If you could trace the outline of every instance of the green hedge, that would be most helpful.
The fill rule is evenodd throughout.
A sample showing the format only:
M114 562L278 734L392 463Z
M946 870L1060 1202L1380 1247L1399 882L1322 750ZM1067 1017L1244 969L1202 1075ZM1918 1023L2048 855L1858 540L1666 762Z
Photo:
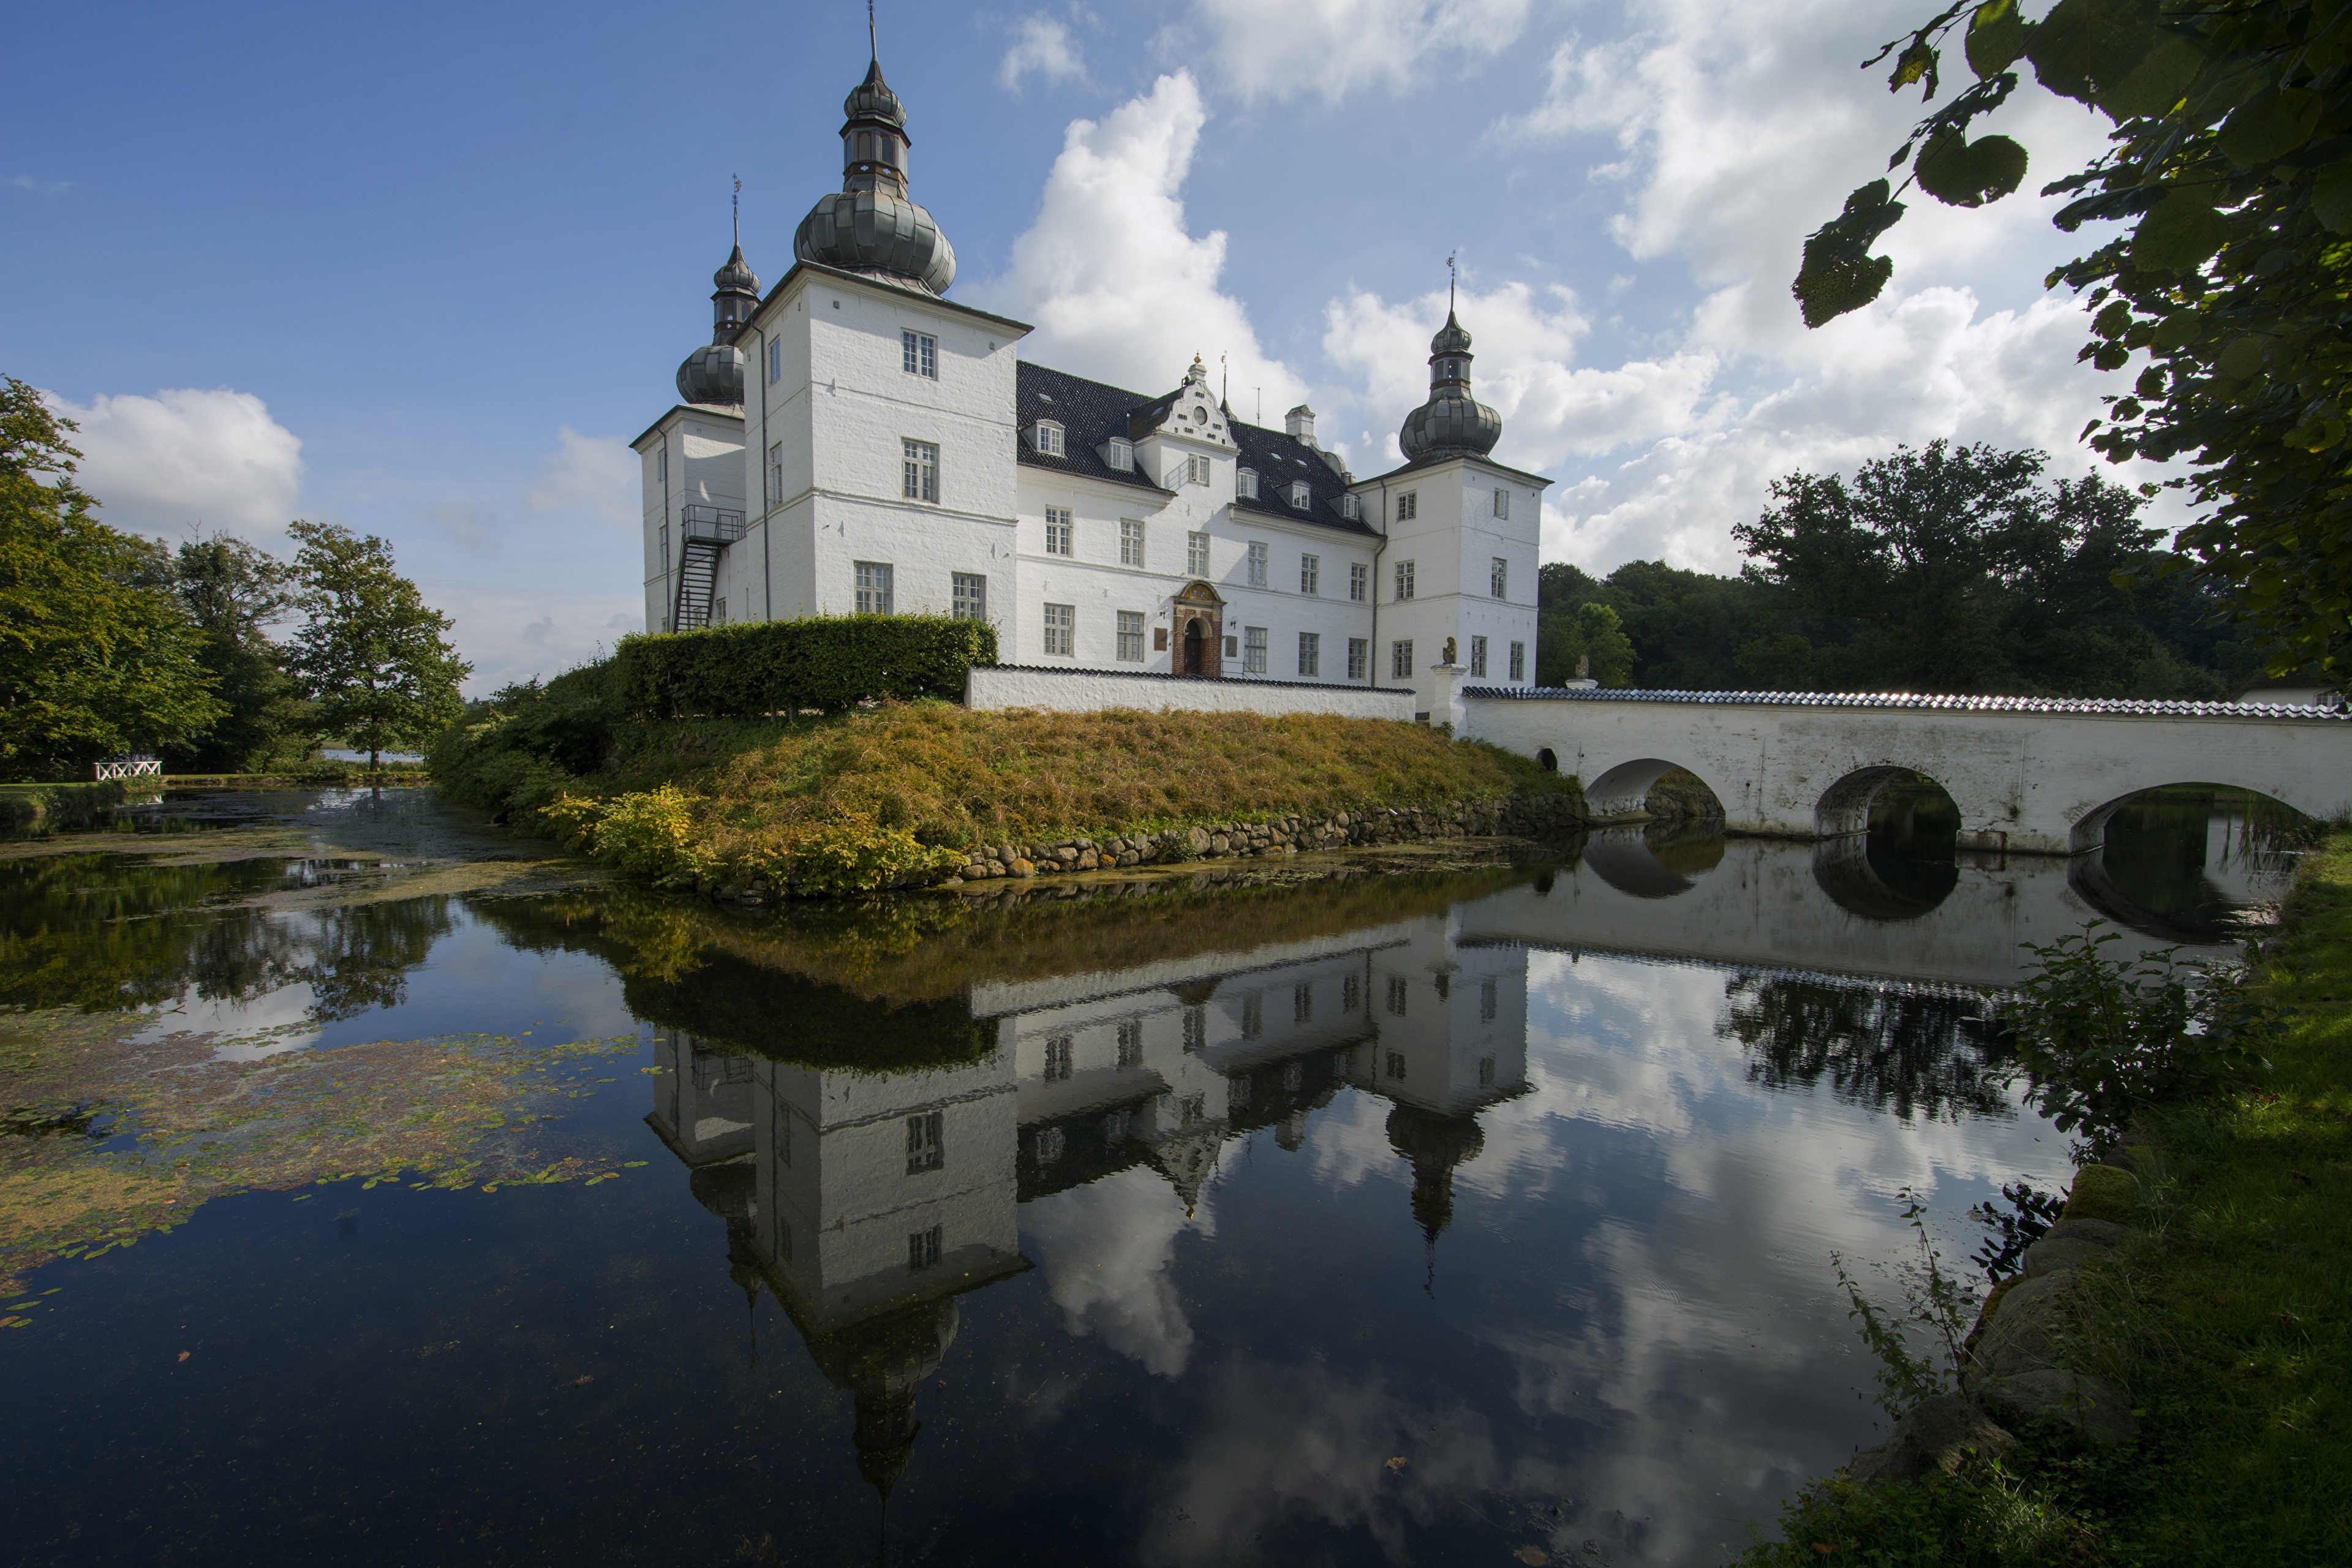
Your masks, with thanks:
M810 708L837 711L865 699L963 698L969 668L996 663L997 647L994 626L979 620L909 616L859 616L765 622L623 638L610 661L610 692L627 717L655 720L690 717L749 718Z

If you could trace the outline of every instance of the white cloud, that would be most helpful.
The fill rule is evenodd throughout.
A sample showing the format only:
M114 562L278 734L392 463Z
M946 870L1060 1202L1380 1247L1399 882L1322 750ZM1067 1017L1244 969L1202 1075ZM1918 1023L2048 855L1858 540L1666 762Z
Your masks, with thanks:
M1018 90L1024 77L1033 73L1050 82L1085 78L1085 66L1081 51L1065 22L1036 14L1022 20L1014 42L1002 58L997 79L1006 90Z
M470 502L436 502L426 510L456 544L469 550L484 549L490 546L491 517L484 508Z
M300 440L271 417L261 398L222 388L164 390L153 395L96 396L86 408L46 394L53 409L79 426L69 440L83 455L77 479L101 502L107 521L122 529L178 535L196 523L244 532L275 532L291 519L303 475Z
M1195 239L1187 230L1181 194L1206 116L1199 89L1190 72L1176 71L1099 121L1075 120L1048 177L1035 224L1014 243L1010 270L972 289L972 301L1034 322L1037 329L1022 347L1027 358L1141 392L1174 386L1197 352L1214 368L1220 353L1229 354L1233 385L1265 388L1267 405L1277 408L1305 397L1306 384L1289 367L1264 353L1241 302L1220 289L1227 237L1219 230Z
M1220 79L1247 99L1286 99L1310 94L1334 102L1352 89L1377 82L1400 89L1411 85L1417 68L1432 55L1453 55L1471 62L1496 55L1518 38L1529 11L1529 0L1202 0L1197 16L1209 30Z
M51 182L39 180L32 176L21 174L10 177L4 183L9 186L24 190L38 195L48 196L61 195L71 188L72 181Z
M534 511L579 511L618 528L635 530L641 526L639 457L618 438L586 437L565 426L560 430L558 449L543 458L541 471L525 493L525 504Z
M610 651L621 637L644 629L643 600L632 594L550 594L485 588L476 582L419 581L427 602L452 616L451 640L476 668L464 688L469 695L479 695L535 677L545 679Z
M2047 268L2083 246L2048 223L2059 200L2023 194L1980 211L1958 211L1913 193L1910 216L1887 239L1895 279L1880 302L1815 332L1804 329L1788 290L1806 233L1837 211L1847 190L1871 178L1921 111L1915 93L1898 100L1853 65L1883 40L1884 8L1862 0L1743 9L1691 0L1657 0L1628 10L1631 35L1595 46L1571 36L1554 51L1543 103L1489 132L1491 143L1587 137L1605 151L1589 178L1624 192L1608 232L1664 292L1673 268L1706 290L1653 350L1607 368L1573 363L1586 327L1569 295L1513 286L1465 298L1463 320L1479 343L1478 392L1505 416L1504 459L1565 477L1548 498L1545 554L1602 570L1642 557L1721 573L1738 563L1729 528L1758 515L1772 478L1795 469L1847 469L1897 445L1944 437L2045 448L2061 473L2105 469L2075 439L2110 379L2074 362L2086 328L2074 300L2039 290ZM1358 291L1328 306L1326 353L1362 380L1368 405L1402 414L1424 394L1399 375L1421 358L1405 342L1443 318L1435 297L1394 305ZM2078 166L2101 145L2100 125L2074 105L2028 91L2003 119L2034 150L2039 172ZM1612 309L1640 308L1612 289ZM2151 519L2178 525L2177 507Z
M1171 1270L1177 1237L1185 1231L1213 1235L1212 1210L1205 1202L1191 1215L1169 1184L1152 1171L1139 1167L1024 1205L1024 1246L1038 1254L1053 1298L1073 1336L1098 1333L1106 1344L1161 1377L1182 1375L1194 1347L1194 1335Z

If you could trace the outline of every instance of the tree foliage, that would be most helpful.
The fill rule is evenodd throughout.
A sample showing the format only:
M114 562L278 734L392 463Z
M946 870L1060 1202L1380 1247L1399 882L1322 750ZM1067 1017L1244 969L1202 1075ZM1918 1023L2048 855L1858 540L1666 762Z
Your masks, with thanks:
M2030 23L2015 0L1956 0L1867 63L1894 59L1891 89L1917 86L1931 102L1956 34L1974 81L1920 121L1888 163L1933 198L1965 206L1998 199L2022 183L2027 152L2006 136L1969 137L1972 125L2012 96L2027 66L2042 88L2101 110L2114 126L2104 154L2042 188L2074 198L2055 216L2068 233L2096 220L2120 225L2103 244L2052 273L2046 282L2088 291L2093 334L2081 357L2107 371L2141 360L2137 378L2084 434L2108 458L2187 459L2190 471L2179 479L2202 511L2179 542L2200 573L2231 590L2233 611L2264 637L2272 673L2305 669L2340 680L2352 672L2352 8L2336 0L2062 0ZM1892 268L1870 248L1904 213L1900 192L1882 178L1855 190L1839 216L1809 238L1793 290L1811 326L1874 300Z
M449 618L426 605L414 583L398 574L388 542L334 525L297 521L289 527L300 547L292 568L299 587L294 601L308 617L290 643L289 663L306 697L316 705L315 722L325 731L344 737L352 747L368 752L373 766L383 751L419 746L463 713L458 687L472 668L446 639Z
M286 666L285 651L269 638L268 627L293 607L293 573L287 564L247 542L219 533L184 542L171 564L171 584L200 632L198 658L214 679L225 712L206 732L173 749L171 760L176 771L220 773L263 770L299 760L312 746L308 710Z
M0 777L52 778L84 775L90 763L108 754L175 744L205 731L223 710L199 658L197 628L170 588L170 562L159 546L110 529L96 516L96 503L72 481L79 453L66 442L74 424L55 416L34 388L10 376L0 392Z

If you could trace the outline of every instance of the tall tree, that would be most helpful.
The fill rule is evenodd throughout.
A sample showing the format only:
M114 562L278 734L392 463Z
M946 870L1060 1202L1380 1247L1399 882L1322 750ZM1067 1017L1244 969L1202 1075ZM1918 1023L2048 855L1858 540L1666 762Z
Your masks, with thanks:
M390 545L376 535L360 536L341 526L297 521L289 529L300 545L293 568L299 586L295 602L308 617L291 645L291 668L315 707L317 725L368 752L372 769L379 764L382 751L418 746L464 710L458 688L472 668L446 638L450 620L425 605L415 584L395 570Z
M111 753L177 744L204 732L223 711L197 658L198 636L190 617L169 589L169 562L158 545L115 531L97 519L95 501L72 480L79 454L66 442L75 425L54 415L36 389L10 376L0 392L0 775L63 778Z
M286 666L286 653L268 637L268 627L292 607L294 574L289 565L247 542L218 533L183 542L172 565L172 584L201 632L200 659L216 680L216 694L228 710L210 732L186 748L185 765L190 771L229 772L260 769L298 759L311 744L305 705Z
M1869 251L1906 211L1897 197L1912 184L1948 205L1976 207L2019 188L2028 151L2006 135L1969 136L1970 126L2012 97L2026 64L2042 89L2097 108L2112 123L2107 152L2042 189L2075 197L2054 218L2067 233L2097 219L2117 224L2109 239L2047 278L2089 294L2091 339L2080 356L2108 371L2145 355L2137 377L2083 434L2111 460L2186 458L2191 471L2176 480L2204 510L2179 541L2203 575L2228 587L2235 613L2263 637L2273 674L2301 668L2342 681L2352 675L2352 12L2338 0L2061 0L2030 23L2017 0L1955 0L1864 65L1895 57L1889 88L1937 96L1946 51L1957 41L1976 80L1920 121L1886 166L1911 165L1900 189L1880 178L1853 191L1841 215L1808 238L1794 289L1808 325L1818 326L1877 297L1893 266Z

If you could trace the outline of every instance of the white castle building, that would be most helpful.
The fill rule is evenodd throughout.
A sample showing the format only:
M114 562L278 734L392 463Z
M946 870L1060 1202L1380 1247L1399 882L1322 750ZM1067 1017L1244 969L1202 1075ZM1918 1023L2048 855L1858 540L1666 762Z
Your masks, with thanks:
M1314 412L1298 406L1278 432L1240 422L1213 390L1198 357L1172 391L1143 395L1020 360L1028 325L945 299L956 268L949 240L908 194L906 115L876 61L845 102L844 189L820 198L796 232L792 269L765 295L738 246L716 277L714 339L679 367L679 401L633 443L642 458L646 630L852 613L947 614L992 620L1003 663L1201 677L1433 689L1444 674L1486 685L1528 685L1535 677L1539 509L1549 480L1492 461L1501 419L1470 393L1471 337L1451 315L1432 342L1430 399L1403 420L1401 467L1361 479L1316 440Z

